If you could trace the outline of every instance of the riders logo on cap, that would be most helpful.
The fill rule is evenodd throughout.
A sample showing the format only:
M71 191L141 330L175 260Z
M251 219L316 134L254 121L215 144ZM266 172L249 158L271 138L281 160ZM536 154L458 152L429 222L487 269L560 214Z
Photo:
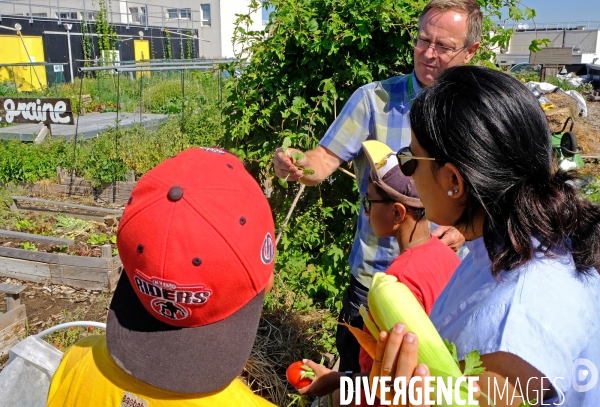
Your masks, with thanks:
M164 317L174 320L179 320L187 318L191 312L188 306L198 306L206 303L209 299L212 292L203 285L197 286L180 286L175 282L161 279L156 277L150 278L137 269L133 278L135 289L141 293L152 298L150 305L152 310ZM141 295L140 299L144 298Z
M275 256L275 246L271 234L267 233L263 242L261 250L261 259L264 264L268 264L272 262Z

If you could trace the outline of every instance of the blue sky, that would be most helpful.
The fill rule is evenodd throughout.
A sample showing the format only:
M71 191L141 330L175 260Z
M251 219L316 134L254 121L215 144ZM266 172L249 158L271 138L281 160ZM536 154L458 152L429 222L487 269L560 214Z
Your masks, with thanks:
M521 0L525 6L535 9L537 16L535 19L535 23L552 22L592 21L600 22L600 0Z
M535 10L538 16L534 19L536 23L561 22L588 21L600 22L600 0L522 0L522 4ZM263 9L263 19L268 19L268 14L267 10Z

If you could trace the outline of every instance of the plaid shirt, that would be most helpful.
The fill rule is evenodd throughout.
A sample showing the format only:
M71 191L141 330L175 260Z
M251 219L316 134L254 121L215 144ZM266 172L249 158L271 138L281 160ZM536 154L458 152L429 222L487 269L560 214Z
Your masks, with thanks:
M412 76L413 98L422 90L413 74L401 76L371 83L361 87L352 95L319 144L328 149L345 161L352 161L361 197L366 196L369 176L369 163L362 151L361 142L368 140L378 140L388 145L395 152L410 144L411 134L408 114L411 106L411 98L408 79ZM370 286L372 273L386 270L399 253L398 245L395 238L377 238L362 207L362 202L354 243L350 254L349 263L353 276L366 287Z

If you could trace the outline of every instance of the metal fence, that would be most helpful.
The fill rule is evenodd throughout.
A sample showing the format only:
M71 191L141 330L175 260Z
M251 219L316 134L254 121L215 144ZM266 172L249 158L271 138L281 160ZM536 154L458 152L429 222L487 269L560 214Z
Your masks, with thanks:
M191 29L211 25L210 9L202 8L207 5L200 5L196 8L188 7L178 8L169 6L145 3L126 0L114 1L107 0L107 14L108 22L135 26L146 27L150 26L166 28ZM100 11L97 1L87 0L49 0L45 2L38 0L1 0L0 5L0 22L3 16L27 16L31 24L34 20L53 21L58 20L58 24L84 20L92 23L98 18Z
M579 30L596 30L600 29L600 21L574 21L570 22L557 22L543 23L523 22L501 23L495 23L499 26L505 28L510 28L519 31L534 31Z

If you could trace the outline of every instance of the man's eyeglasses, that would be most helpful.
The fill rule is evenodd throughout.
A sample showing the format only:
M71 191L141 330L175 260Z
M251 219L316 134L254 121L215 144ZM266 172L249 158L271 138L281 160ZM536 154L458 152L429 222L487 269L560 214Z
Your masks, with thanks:
M371 208L372 203L384 203L395 202L394 200L390 199L381 199L377 200L373 199L369 199L367 195L365 195L362 199L362 203L366 214L370 214Z
M416 49L426 50L432 46L437 55L449 55L461 51L467 47L467 45L456 49L449 47L437 44L433 44L432 42L419 38L412 39L413 45Z
M422 157L414 156L411 151L409 147L406 147L397 152L397 157L401 171L405 176L412 176L415 172L418 161L416 160L424 160L433 161L442 164L448 161L447 160L434 158L430 157Z

